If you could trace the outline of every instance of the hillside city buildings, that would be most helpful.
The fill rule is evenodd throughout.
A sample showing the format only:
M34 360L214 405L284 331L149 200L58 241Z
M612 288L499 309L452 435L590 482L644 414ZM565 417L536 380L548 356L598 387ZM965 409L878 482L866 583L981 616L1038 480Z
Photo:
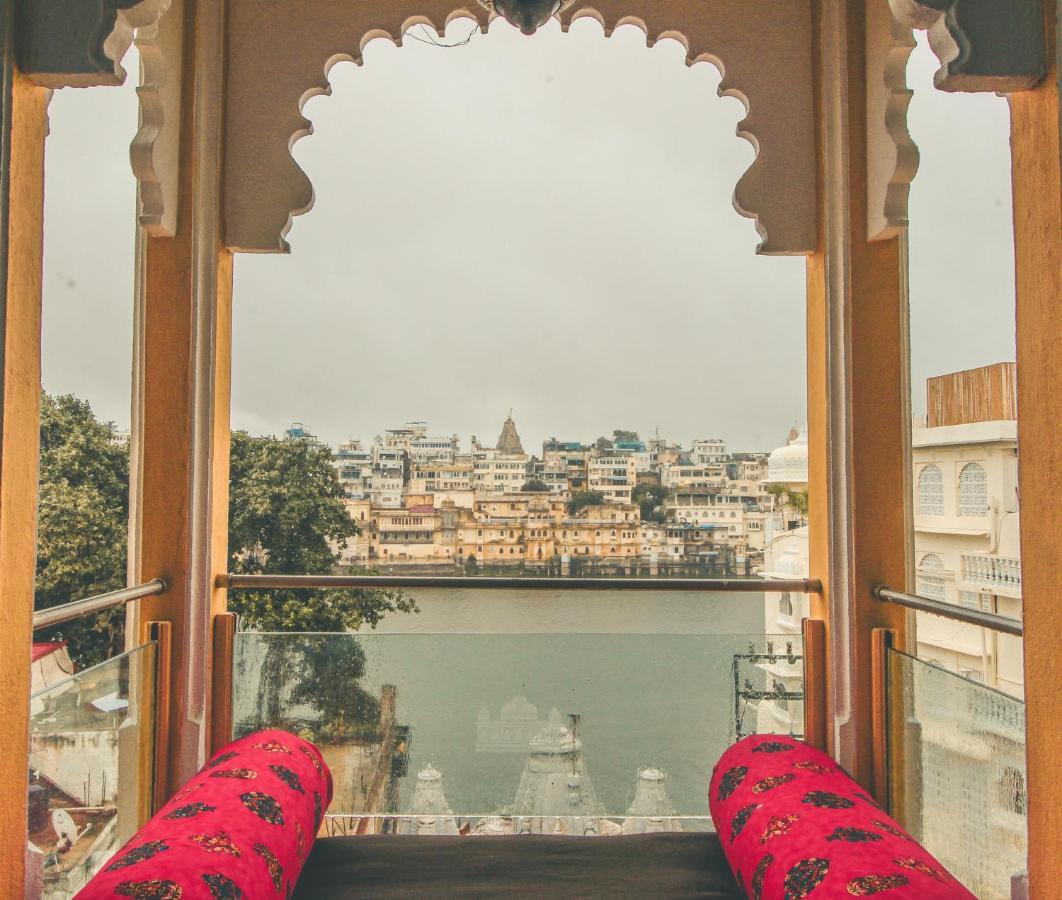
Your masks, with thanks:
M686 448L657 437L646 441L626 431L591 444L552 438L543 443L541 455L527 454L510 413L493 447L472 436L469 449L462 450L458 437L432 435L423 421L387 431L368 445L354 438L336 448L334 464L352 515L362 530L342 551L342 564L401 566L518 566L566 570L588 565L628 569L690 567L746 573L759 567L767 532L784 529L783 512L767 488L769 460L766 453L728 453L722 439L695 440ZM317 441L300 423L287 431L290 439Z

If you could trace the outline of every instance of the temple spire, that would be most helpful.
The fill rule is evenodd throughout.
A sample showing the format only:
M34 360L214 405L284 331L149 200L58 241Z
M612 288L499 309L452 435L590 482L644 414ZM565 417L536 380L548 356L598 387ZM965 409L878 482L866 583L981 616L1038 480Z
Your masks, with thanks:
M497 441L496 450L501 453L516 455L526 455L523 447L512 416L512 410L510 409L509 415L503 424L502 430Z

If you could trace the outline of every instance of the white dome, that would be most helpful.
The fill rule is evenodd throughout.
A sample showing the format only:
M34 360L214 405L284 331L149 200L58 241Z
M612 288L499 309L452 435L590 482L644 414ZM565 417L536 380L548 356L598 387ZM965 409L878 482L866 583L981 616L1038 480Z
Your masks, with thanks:
M507 721L538 721L538 708L528 701L524 696L520 695L513 698L501 707L500 718Z
M768 458L768 473L766 482L770 484L806 485L808 481L808 438L806 426L800 426L795 437L784 446L773 451Z

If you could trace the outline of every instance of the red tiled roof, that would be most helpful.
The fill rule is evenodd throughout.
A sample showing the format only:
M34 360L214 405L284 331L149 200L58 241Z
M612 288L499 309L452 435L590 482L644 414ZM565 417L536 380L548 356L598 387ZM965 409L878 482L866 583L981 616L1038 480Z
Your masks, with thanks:
M66 646L66 641L60 642L50 642L34 643L32 646L32 661L35 662L44 657Z

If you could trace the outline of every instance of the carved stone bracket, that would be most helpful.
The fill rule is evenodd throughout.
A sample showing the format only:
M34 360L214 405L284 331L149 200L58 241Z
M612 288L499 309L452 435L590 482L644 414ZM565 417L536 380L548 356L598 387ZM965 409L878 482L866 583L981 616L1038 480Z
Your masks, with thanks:
M942 65L935 76L935 86L944 91L1009 93L1031 89L1043 79L1046 71L1046 57L1042 0L888 0L896 17L906 27L927 31L931 47Z
M158 20L137 30L135 41L141 60L140 85L137 89L139 101L139 127L130 147L130 158L134 174L140 184L138 217L140 224L151 234L157 236L174 236L177 226L181 97L184 0L170 0L169 8Z
M131 44L134 29L147 27L157 21L169 5L169 0L20 0L16 5L16 44L19 69L37 84L48 88L105 86L123 84L126 74L120 62Z
M306 212L314 202L311 183L290 155L293 143L313 129L300 110L309 98L330 92L326 72L339 60L359 62L364 45L378 36L400 43L405 29L420 22L441 30L456 17L475 19L485 31L490 15L477 3L455 7L455 0L310 0L295 4L277 4L271 0L229 0L228 31L241 39L230 42L226 91L226 148L223 178L225 243L234 250L249 252L285 252L288 248L285 238L293 216ZM739 213L754 219L762 240L760 254L807 254L815 250L817 229L815 129L813 87L811 0L777 0L769 4L735 0L580 0L563 13L562 26L584 15L597 19L609 33L621 24L638 24L651 42L672 37L686 45L688 63L709 60L723 73L719 94L739 98L748 112L737 131L755 147L758 156L736 186L734 204Z
M866 59L868 238L873 241L894 236L908 226L908 202L910 186L919 165L919 152L908 131L907 112L913 93L906 85L906 72L909 56L916 45L912 30L896 20L890 9L888 0L868 0L866 26L867 44Z

